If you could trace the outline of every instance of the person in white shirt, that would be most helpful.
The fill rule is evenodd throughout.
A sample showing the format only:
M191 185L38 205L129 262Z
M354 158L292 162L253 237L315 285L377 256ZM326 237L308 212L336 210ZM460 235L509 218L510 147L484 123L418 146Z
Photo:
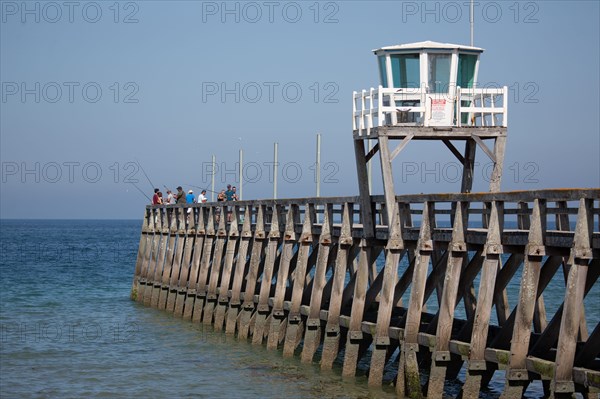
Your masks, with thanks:
M170 205L175 204L175 199L171 191L172 190L167 190L167 199L166 204Z
M199 203L203 203L207 202L206 194L206 190L202 190L200 194L197 199L198 204Z

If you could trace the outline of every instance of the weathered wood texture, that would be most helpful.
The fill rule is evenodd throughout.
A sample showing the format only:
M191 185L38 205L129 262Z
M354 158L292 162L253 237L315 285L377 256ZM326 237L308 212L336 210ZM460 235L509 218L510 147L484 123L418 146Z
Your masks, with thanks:
M600 189L396 196L392 208L384 206L388 198L372 196L368 204L356 197L243 201L231 203L146 207L131 294L131 298L145 305L164 309L193 322L202 322L275 350L282 349L284 356L300 355L303 362L318 361L325 370L339 363L345 376L368 371L370 385L380 385L394 373L397 393L411 397L442 397L445 381L455 377L463 365L467 368L462 397L477 397L497 370L505 370L505 397L521 397L532 380L542 380L549 396L564 397L580 391L587 398L600 393L600 317L598 313L600 264ZM361 222L370 217L366 235ZM560 305L549 307L543 296Z

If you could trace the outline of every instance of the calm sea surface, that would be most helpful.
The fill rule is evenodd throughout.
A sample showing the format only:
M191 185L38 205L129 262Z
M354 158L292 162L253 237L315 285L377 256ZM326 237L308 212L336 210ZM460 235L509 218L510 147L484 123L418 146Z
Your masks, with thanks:
M270 351L174 317L164 312L144 307L129 299L141 226L141 221L64 221L2 220L0 224L0 398L150 397L263 398L316 398L320 397L357 398L395 397L393 388L368 389L365 375L346 381L341 378L340 365L331 372L321 372L317 364L303 366L298 358L284 359L279 351ZM502 376L498 375L485 395L491 398L499 395L503 383ZM599 301L591 300L587 310L596 319L587 324L593 326L600 316ZM557 307L561 298L546 296L546 306ZM527 391L530 397L540 396L540 385L535 384ZM448 394L455 393L456 386L450 386ZM600 299L599 293L594 291L592 299Z

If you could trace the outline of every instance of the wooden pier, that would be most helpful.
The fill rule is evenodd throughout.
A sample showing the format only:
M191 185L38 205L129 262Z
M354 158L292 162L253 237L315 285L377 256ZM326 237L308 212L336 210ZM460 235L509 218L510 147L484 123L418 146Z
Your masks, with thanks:
M388 196L266 200L146 207L131 295L139 303L167 311L195 323L202 323L288 356L299 355L303 362L318 362L325 370L339 363L345 377L367 372L369 385L380 386L391 372L398 396L442 398L445 384L466 368L462 396L475 399L499 369L507 376L502 397L519 399L533 380L541 380L547 396L570 397L577 391L587 398L598 398L600 390L600 282L600 189L562 189L536 191ZM544 301L550 297L561 305L552 310ZM596 306L594 312L586 312L585 299Z

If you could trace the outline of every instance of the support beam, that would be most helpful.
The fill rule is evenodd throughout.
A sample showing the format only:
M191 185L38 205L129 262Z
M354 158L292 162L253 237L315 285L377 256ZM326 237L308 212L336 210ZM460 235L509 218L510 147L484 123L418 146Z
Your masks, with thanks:
M494 149L494 166L490 180L490 192L499 192L500 190L501 180L503 172L503 166L505 150L506 140L506 136L501 136L496 138Z
M393 214L396 209L395 205L395 199L396 193L395 193L392 169L391 161L392 161L389 150L389 141L387 137L379 137L380 151L380 161L383 180L385 201L388 223L395 219Z
M495 153L491 151L479 136L475 135L472 136L473 139L479 146L488 156L492 162L496 163L496 157Z
M476 152L476 143L472 140L467 140L465 144L465 151L463 163L463 173L461 187L461 193L470 193L472 189L473 181L474 167Z
M443 139L442 141L446 146L455 156L459 161L461 164L465 164L465 159L455 146L452 143L449 139Z
M408 144L412 139L415 135L411 133L405 137L402 141L394 150L391 154L390 157L390 162L394 160L396 157Z
M374 147L369 150L365 157L366 162L368 163L371 159L379 150L379 143L377 143Z
M360 139L361 140L354 140L355 154L355 160L357 169L358 183L360 198L361 219L363 227L363 234L365 238L370 238L374 237L374 223L369 190L369 180L367 167L367 163L365 155L365 149L364 140Z

